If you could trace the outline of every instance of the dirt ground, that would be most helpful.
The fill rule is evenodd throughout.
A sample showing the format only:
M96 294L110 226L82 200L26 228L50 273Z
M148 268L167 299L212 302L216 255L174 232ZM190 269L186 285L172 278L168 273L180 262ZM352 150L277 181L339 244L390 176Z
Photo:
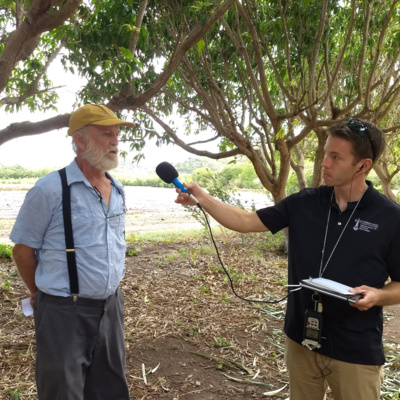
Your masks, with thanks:
M255 399L265 398L288 399L287 375L283 362L284 337L282 327L285 304L267 305L256 305L245 302L234 296L207 237L195 239L182 235L180 240L151 242L135 239L128 243L126 263L126 276L121 285L125 295L125 323L127 354L127 375L132 399L210 400ZM0 259L0 399L37 399L34 378L35 343L32 317L22 316L20 301L28 295L18 276L12 260ZM285 296L286 256L280 249L272 251L268 248L269 236L253 235L237 235L229 237L225 234L218 235L217 243L221 256L233 279L235 289L240 295L257 299L266 298L274 300ZM385 308L385 344L390 352L387 369L398 378L398 362L395 356L400 342L399 306Z

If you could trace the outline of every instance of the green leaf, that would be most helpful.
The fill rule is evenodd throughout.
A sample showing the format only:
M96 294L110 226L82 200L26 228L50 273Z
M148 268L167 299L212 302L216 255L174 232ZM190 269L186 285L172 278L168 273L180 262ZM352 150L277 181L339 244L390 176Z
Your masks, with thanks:
M285 132L284 128L281 128L276 135L276 139L283 139L285 135Z
M122 55L126 58L130 60L133 59L133 55L132 53L129 49L122 47L118 47L121 52Z
M199 40L196 45L197 47L197 51L200 56L201 56L202 53L205 47L205 41L203 40Z

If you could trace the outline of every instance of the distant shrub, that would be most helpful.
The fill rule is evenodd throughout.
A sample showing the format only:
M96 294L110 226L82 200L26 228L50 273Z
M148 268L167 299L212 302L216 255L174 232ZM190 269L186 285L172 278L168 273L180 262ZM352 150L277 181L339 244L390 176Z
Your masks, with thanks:
M40 178L44 176L49 173L53 169L43 169L31 170L18 165L12 166L0 166L0 179L13 179L36 178Z

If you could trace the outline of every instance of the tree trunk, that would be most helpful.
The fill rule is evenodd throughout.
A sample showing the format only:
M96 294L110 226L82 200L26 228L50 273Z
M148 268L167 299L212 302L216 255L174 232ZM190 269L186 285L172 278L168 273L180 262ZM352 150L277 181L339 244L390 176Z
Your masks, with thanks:
M390 178L387 168L379 164L375 164L374 169L380 180L382 185L382 188L383 192L387 197L396 202L398 201L397 197L393 192L391 188L391 184L392 178Z

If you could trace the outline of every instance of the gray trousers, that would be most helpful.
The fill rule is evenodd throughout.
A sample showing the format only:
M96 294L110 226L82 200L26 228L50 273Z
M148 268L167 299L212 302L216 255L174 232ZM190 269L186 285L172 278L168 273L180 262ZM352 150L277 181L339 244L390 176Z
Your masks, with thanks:
M66 298L48 295L39 291L36 296L34 308L34 314L37 352L36 367L36 381L39 400L129 400L129 392L125 372L126 363L125 356L123 306L124 302L122 291L119 289L106 300L97 300L80 298L74 303L71 297Z

